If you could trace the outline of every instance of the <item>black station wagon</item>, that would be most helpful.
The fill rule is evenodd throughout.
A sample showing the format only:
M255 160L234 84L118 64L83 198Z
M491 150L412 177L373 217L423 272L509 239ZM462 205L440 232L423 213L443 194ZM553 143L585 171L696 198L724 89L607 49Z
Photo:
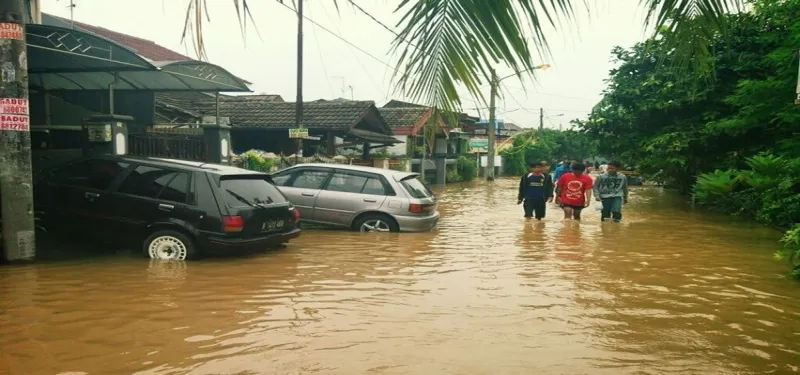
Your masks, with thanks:
M140 246L145 255L154 259L192 259L204 254L221 254L262 249L284 244L299 235L299 213L271 181L269 175L224 165L155 158L115 157L107 156L86 158L43 171L34 184L35 210L41 213L43 227L53 234L68 234L117 243L128 241Z

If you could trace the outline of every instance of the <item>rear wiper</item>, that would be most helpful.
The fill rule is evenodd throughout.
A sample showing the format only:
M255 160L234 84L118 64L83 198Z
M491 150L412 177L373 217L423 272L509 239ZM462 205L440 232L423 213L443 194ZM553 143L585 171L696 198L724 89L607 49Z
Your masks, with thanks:
M249 201L245 198L238 194L228 189L226 189L226 191L239 201L248 205L252 207L261 208L265 208L261 206L253 203Z

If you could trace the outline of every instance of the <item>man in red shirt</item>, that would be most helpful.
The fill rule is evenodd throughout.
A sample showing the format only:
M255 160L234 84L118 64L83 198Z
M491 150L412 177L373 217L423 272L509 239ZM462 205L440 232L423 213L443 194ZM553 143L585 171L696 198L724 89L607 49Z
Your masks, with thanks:
M563 210L565 215L565 219L573 219L577 221L581 220L581 211L591 203L592 187L593 182L590 176L584 174L585 168L583 164L577 163L572 166L572 171L561 176L556 183L556 202Z

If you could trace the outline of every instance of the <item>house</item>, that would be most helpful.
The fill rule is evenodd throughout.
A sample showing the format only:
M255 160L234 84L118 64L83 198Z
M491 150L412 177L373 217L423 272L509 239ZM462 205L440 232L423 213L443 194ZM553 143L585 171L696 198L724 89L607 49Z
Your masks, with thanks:
M249 92L248 83L219 66L207 62L195 60L150 41L79 22L74 22L46 14L41 14L42 24L26 24L26 34L31 131L43 134L71 131L78 137L57 136L78 140L67 145L80 153L125 153L152 156L184 156L206 161L223 162L227 151L221 148L229 141L227 132L198 129L193 134L169 135L149 134L157 122L179 122L185 120L183 113L164 111L162 119L156 119L155 93L174 92L192 93L206 98L211 93L234 92ZM49 141L41 143L44 151L61 150L59 139L46 137ZM171 152L184 141L191 141L192 155L183 152ZM136 142L136 138L145 140L147 144Z
M295 154L297 150L295 140L289 138L289 129L295 129L296 103L279 101L280 96L262 95L220 95L218 103L216 97L205 98L181 93L157 93L155 103L161 103L158 110L165 113L159 117L169 117L168 113L179 112L181 116L187 120L183 124L195 124L201 122L203 117L217 115L217 102L219 106L219 116L230 120L233 151L238 153L253 149L288 155ZM331 155L340 154L343 149L355 150L359 152L373 148L390 146L403 142L391 137L391 130L372 101L331 100L320 100L304 103L302 126L308 130L310 138L303 142L303 155L319 153Z
M420 171L423 164L423 159L426 159L425 170L435 170L435 182L444 184L447 171L455 167L457 157L468 151L468 139L460 130L456 121L449 124L448 116L441 116L437 122L431 121L435 111L429 107L400 101L392 100L383 106L380 111L392 131L394 137L407 143L405 149L395 147L388 150L392 155L411 157L411 170ZM423 128L433 130L433 142L423 136Z

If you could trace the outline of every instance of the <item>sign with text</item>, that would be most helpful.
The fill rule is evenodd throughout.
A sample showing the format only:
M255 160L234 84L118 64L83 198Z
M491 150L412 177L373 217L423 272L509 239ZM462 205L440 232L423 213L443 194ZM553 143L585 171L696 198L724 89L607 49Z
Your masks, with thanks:
M28 100L20 98L0 98L0 114L21 114L28 115Z
M0 130L23 131L29 131L28 100L19 98L0 98Z
M2 22L0 25L0 39L23 40L24 38L24 31L22 25L15 23Z
M29 117L26 115L14 115L0 114L0 131L29 131Z
M308 129L304 128L298 128L294 129L289 129L289 138L305 138L309 136L309 134Z

